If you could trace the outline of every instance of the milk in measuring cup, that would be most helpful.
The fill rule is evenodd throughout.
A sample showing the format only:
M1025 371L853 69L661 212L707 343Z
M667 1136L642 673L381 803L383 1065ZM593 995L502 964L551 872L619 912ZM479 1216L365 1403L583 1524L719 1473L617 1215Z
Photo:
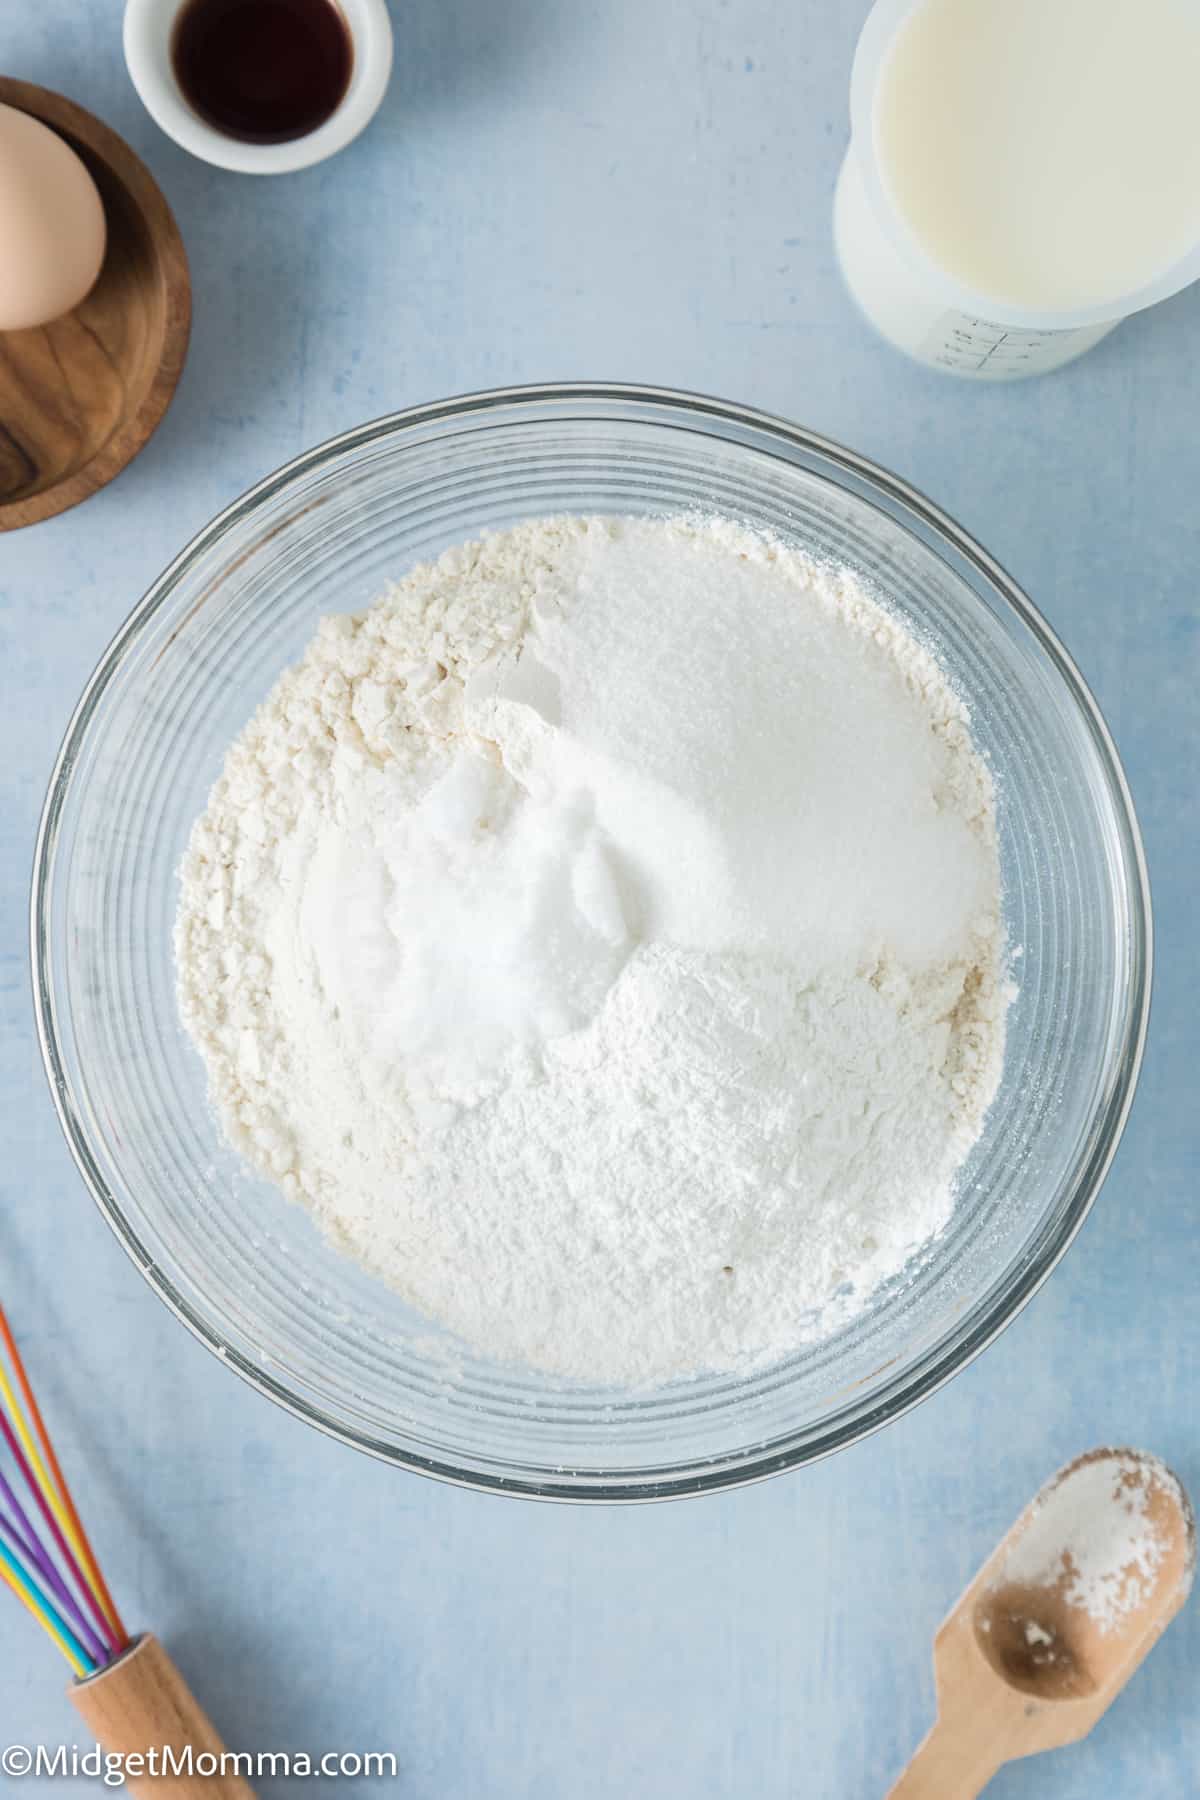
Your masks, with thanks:
M879 0L862 33L851 83L852 142L838 182L834 221L839 259L854 298L885 337L920 360L976 379L993 380L1043 372L1079 355L1126 316L1200 277L1200 0Z

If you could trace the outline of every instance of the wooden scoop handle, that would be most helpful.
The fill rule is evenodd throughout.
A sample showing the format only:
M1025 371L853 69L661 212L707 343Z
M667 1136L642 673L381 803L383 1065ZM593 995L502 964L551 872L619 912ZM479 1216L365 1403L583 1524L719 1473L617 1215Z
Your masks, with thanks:
M889 1791L888 1800L973 1800L991 1780L1005 1759L995 1754L993 1746L972 1729L966 1720L945 1721L940 1718L918 1748L904 1772Z
M253 1791L241 1775L196 1773L196 1761L203 1756L215 1756L219 1762L225 1746L160 1642L148 1633L134 1640L129 1650L116 1661L68 1691L70 1699L96 1741L106 1751L128 1757L169 1748L178 1759L190 1745L192 1756L192 1774L129 1774L126 1791L145 1800L254 1800Z

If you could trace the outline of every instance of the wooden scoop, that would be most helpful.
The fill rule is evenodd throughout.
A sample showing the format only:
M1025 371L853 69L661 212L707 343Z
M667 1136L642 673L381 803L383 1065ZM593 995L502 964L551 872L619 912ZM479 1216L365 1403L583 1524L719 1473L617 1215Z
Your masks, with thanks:
M1174 1476L1155 1458L1132 1450L1097 1449L1068 1464L1036 1497L963 1595L936 1635L934 1649L938 1720L890 1794L890 1800L972 1800L1004 1762L1082 1739L1110 1705L1188 1596L1196 1559L1195 1519L1186 1494Z

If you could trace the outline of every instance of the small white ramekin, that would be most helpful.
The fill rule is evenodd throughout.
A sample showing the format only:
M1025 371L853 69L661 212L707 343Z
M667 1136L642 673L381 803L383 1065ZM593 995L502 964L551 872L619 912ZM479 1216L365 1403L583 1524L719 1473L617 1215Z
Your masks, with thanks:
M385 0L336 0L354 44L351 81L339 106L326 122L307 135L283 143L257 144L234 139L202 120L187 101L176 79L171 56L171 34L185 0L127 0L124 16L124 54L133 84L146 108L161 129L190 153L221 168L254 174L280 174L304 168L338 152L364 129L379 107L389 82L392 60L392 31Z

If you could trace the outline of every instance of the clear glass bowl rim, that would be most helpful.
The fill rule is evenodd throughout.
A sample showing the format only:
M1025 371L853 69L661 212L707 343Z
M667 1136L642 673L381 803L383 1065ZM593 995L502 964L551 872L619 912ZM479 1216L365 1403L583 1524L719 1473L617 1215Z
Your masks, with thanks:
M236 498L192 538L138 601L103 653L70 717L51 775L36 838L30 905L31 959L36 1030L53 1102L72 1157L100 1212L148 1284L195 1337L260 1393L325 1434L376 1458L463 1488L586 1504L662 1500L746 1486L826 1456L884 1427L932 1395L995 1340L1036 1294L1078 1234L1108 1173L1132 1105L1145 1046L1150 1010L1153 955L1151 900L1146 860L1128 783L1108 727L1081 673L1048 622L1001 565L921 491L855 451L767 412L683 390L638 384L577 381L482 390L394 411L345 431L292 458ZM871 1396L868 1407L811 1439L801 1427L792 1446L765 1445L763 1456L647 1487L617 1480L581 1489L563 1482L502 1481L384 1443L325 1413L242 1357L180 1292L143 1244L97 1167L70 1097L70 1079L54 1026L48 928L55 847L78 748L127 650L149 618L167 602L192 565L270 499L349 453L390 436L430 427L447 429L499 409L528 408L531 414L574 402L610 409L601 416L619 422L627 409L649 408L702 431L706 419L756 434L758 448L798 451L844 473L946 543L990 583L1038 642L1077 708L1102 764L1119 815L1122 851L1130 881L1130 979L1116 1085L1095 1150L1067 1204L1046 1222L1032 1254L988 1306L976 1308L926 1364Z

